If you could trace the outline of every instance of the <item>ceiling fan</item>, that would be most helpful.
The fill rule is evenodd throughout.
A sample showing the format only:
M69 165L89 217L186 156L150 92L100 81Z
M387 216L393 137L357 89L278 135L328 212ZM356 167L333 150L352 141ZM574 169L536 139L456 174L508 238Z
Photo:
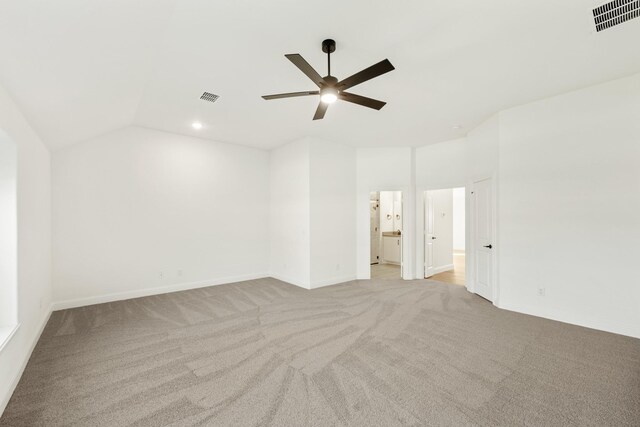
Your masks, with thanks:
M320 102L314 115L313 120L323 119L329 105L339 99L374 109L379 110L387 103L347 92L345 91L354 86L379 76L395 69L388 59L384 60L340 81L335 77L331 75L331 65L330 54L334 52L336 48L335 40L327 39L322 42L322 50L328 55L328 75L322 78L300 54L286 54L285 56L318 86L320 90L278 94L262 96L265 100L307 96L320 95Z

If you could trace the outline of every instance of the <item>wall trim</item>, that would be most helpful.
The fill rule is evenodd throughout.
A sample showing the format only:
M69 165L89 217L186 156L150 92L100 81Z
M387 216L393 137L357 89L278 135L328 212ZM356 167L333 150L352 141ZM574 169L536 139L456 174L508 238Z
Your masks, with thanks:
M454 270L454 264L449 264L447 265L446 265L438 267L434 267L432 275L438 274L444 272Z
M166 286L142 289L138 290L100 295L96 296L68 300L53 302L53 311L111 302L149 296L201 288L258 279L269 277L268 273L258 273L254 274L241 275L209 280L174 284Z
M300 283L299 281L291 279L281 275L272 273L271 274L267 276L283 282L308 290L310 289L309 285Z
M10 384L7 394L3 396L0 402L0 416L3 414L22 376L35 347L40 338L43 331L48 322L53 311L53 303L51 303L48 308L46 314L43 318L32 340L25 355L24 356L19 368Z
M20 322L15 324L6 326L7 327L0 328L0 330L4 329L4 331L0 333L0 353L3 349L10 341L20 327L21 326Z
M344 283L346 282L358 280L356 274L352 274L347 276L337 277L329 279L320 280L311 284L311 289L315 289L323 287L328 286Z
M271 277L277 280L308 290L316 289L322 287L334 285L351 281L359 280L356 274L328 279L321 280L310 284L311 285L302 284L295 280L290 279L278 274L271 274L270 278Z
M558 310L545 310L545 313L540 313L540 311L532 308L518 305L506 304L494 304L497 308L522 314L529 315L550 320L610 333L627 336L640 339L640 326L635 324L627 323L610 323L606 324L595 321L584 321L573 319L574 316Z

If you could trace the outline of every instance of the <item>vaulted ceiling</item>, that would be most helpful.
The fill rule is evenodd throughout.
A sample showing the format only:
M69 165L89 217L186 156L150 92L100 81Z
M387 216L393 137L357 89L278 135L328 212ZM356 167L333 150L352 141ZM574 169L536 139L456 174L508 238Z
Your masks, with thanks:
M627 75L640 71L640 18L596 34L591 10L605 1L579 0L547 0L528 2L508 0L405 0L401 1L375 0L306 2L298 0L213 1L209 0L0 0L0 81L14 98L43 140L55 150L131 124L189 135L269 149L302 136L317 136L357 146L421 145L456 138L501 109ZM318 101L315 97L265 101L260 95L315 89L312 83L283 56L287 53L301 53L322 75L326 74L326 57L320 49L321 40L331 37L337 41L337 51L332 56L332 73L341 79L387 57L397 70L351 89L355 93L388 102L380 112L342 102L331 105L324 120L311 121ZM221 96L213 105L198 99L205 90ZM191 128L191 122L198 120L205 125L199 132Z

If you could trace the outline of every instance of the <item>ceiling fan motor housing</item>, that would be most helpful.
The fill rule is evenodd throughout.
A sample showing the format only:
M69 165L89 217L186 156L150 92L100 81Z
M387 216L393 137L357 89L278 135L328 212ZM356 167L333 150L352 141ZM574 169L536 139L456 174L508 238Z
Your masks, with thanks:
M334 86L338 83L338 79L336 77L332 76L326 76L322 78L324 79L327 86Z

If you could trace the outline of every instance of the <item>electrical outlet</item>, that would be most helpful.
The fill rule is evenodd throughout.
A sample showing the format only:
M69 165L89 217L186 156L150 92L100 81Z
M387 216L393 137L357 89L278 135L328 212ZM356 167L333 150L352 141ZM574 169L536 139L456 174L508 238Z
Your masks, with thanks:
M182 277L183 273L183 271L184 270L181 269L177 270L177 275L178 277Z
M165 273L161 272L159 273L159 277L161 280L164 279L164 274Z
M537 295L543 297L544 297L546 292L545 288L541 287L537 289Z
M340 269L340 264L337 264L336 266L336 270L339 271Z

